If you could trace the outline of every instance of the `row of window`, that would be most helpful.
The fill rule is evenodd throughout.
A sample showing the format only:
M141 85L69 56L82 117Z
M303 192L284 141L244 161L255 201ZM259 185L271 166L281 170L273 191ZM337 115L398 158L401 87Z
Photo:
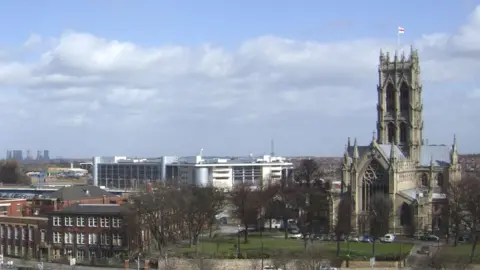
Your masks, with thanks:
M95 245L99 244L102 245L107 245L122 246L122 240L123 238L121 234L115 233L111 234L107 233L99 233L101 234L93 233L77 233L67 232L63 233L59 232L53 232L53 243L57 244L61 243L68 244L74 244L74 243L82 245L84 244Z
M118 252L107 250L99 250L101 251L93 250L89 250L77 249L75 252L71 249L68 248L64 249L54 249L53 252L53 258L55 259L59 259L63 257L61 256L70 256L75 257L77 261L81 261L88 260L93 258L97 258L103 259L110 258L114 257L119 258L121 257L121 252L116 251Z
M107 227L120 228L122 225L122 219L118 217L89 217L87 218L79 216L80 217L63 217L63 226L72 227L74 226L74 224L78 227L82 227L86 226L86 220L88 227L98 227L99 224L100 227L109 228ZM53 226L62 226L62 217L53 217ZM75 219L75 224L74 222Z
M3 245L0 245L0 253L5 255L6 256L19 256L23 257L27 254L33 255L33 248L29 248L17 246L7 245L6 250Z
M13 239L20 240L18 239L33 241L34 233L34 227L19 226L5 225L1 225L0 228L0 237L2 238ZM41 229L40 234L40 239L43 243L45 240L45 231Z

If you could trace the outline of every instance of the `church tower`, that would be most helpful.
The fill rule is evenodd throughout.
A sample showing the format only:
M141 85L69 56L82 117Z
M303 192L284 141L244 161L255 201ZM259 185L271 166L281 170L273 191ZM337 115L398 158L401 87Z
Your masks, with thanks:
M420 81L420 72L418 51L411 48L410 55L407 56L403 53L399 56L396 51L393 58L387 53L380 52L380 62L378 70L379 74L379 83L377 87L378 92L377 119L377 138L379 144L394 144L399 146L410 159L418 162L420 158L420 150L423 139L423 120L422 113L423 107L421 98L422 88Z

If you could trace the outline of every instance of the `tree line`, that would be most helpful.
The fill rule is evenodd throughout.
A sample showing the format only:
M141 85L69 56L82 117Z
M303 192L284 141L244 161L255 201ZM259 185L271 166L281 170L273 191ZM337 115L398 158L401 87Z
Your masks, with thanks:
M234 224L239 226L244 242L248 242L248 232L253 229L262 231L270 228L271 220L282 220L285 230L290 219L295 219L300 233L305 236L313 232L329 232L329 214L331 203L330 184L322 179L318 164L310 159L304 159L290 176L277 181L270 179L262 179L259 184L253 185L246 183L235 185L232 190L226 191L210 186L206 187L175 183L157 183L131 197L128 204L132 214L131 219L134 227L143 227L149 234L153 242L156 252L163 254L168 251L169 246L187 242L189 246L197 244L200 234L207 234L211 237L217 223L217 216L223 212L227 212L234 220ZM288 237L286 229L284 238Z

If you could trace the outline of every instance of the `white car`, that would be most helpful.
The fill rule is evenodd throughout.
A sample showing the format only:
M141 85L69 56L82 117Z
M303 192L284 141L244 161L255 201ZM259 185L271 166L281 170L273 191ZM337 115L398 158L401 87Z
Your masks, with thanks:
M387 234L380 240L385 243L390 243L394 242L395 238L395 235L393 234Z
M288 237L292 239L300 239L304 236L300 233L292 233L294 234L289 234Z

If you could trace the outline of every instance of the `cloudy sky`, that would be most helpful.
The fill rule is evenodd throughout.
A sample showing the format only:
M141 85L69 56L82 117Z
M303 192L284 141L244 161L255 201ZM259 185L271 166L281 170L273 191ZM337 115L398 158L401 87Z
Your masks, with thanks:
M210 0L134 1L120 0L42 1L12 0L3 2L0 13L0 111L3 116L0 122L0 149L49 149L52 156L83 157L98 155L193 155L202 147L207 155L225 154L238 155L269 153L271 139L275 140L276 153L283 155L341 155L348 136L355 137L362 143L368 143L375 128L377 67L380 48L393 52L397 46L397 26L403 26L407 32L401 38L401 45L407 48L412 44L419 50L422 70L425 128L425 134L431 143L451 143L453 135L457 134L460 152L480 152L478 137L480 133L480 7L472 0L407 0L400 3L377 0L362 1L346 0L284 0L240 1Z

